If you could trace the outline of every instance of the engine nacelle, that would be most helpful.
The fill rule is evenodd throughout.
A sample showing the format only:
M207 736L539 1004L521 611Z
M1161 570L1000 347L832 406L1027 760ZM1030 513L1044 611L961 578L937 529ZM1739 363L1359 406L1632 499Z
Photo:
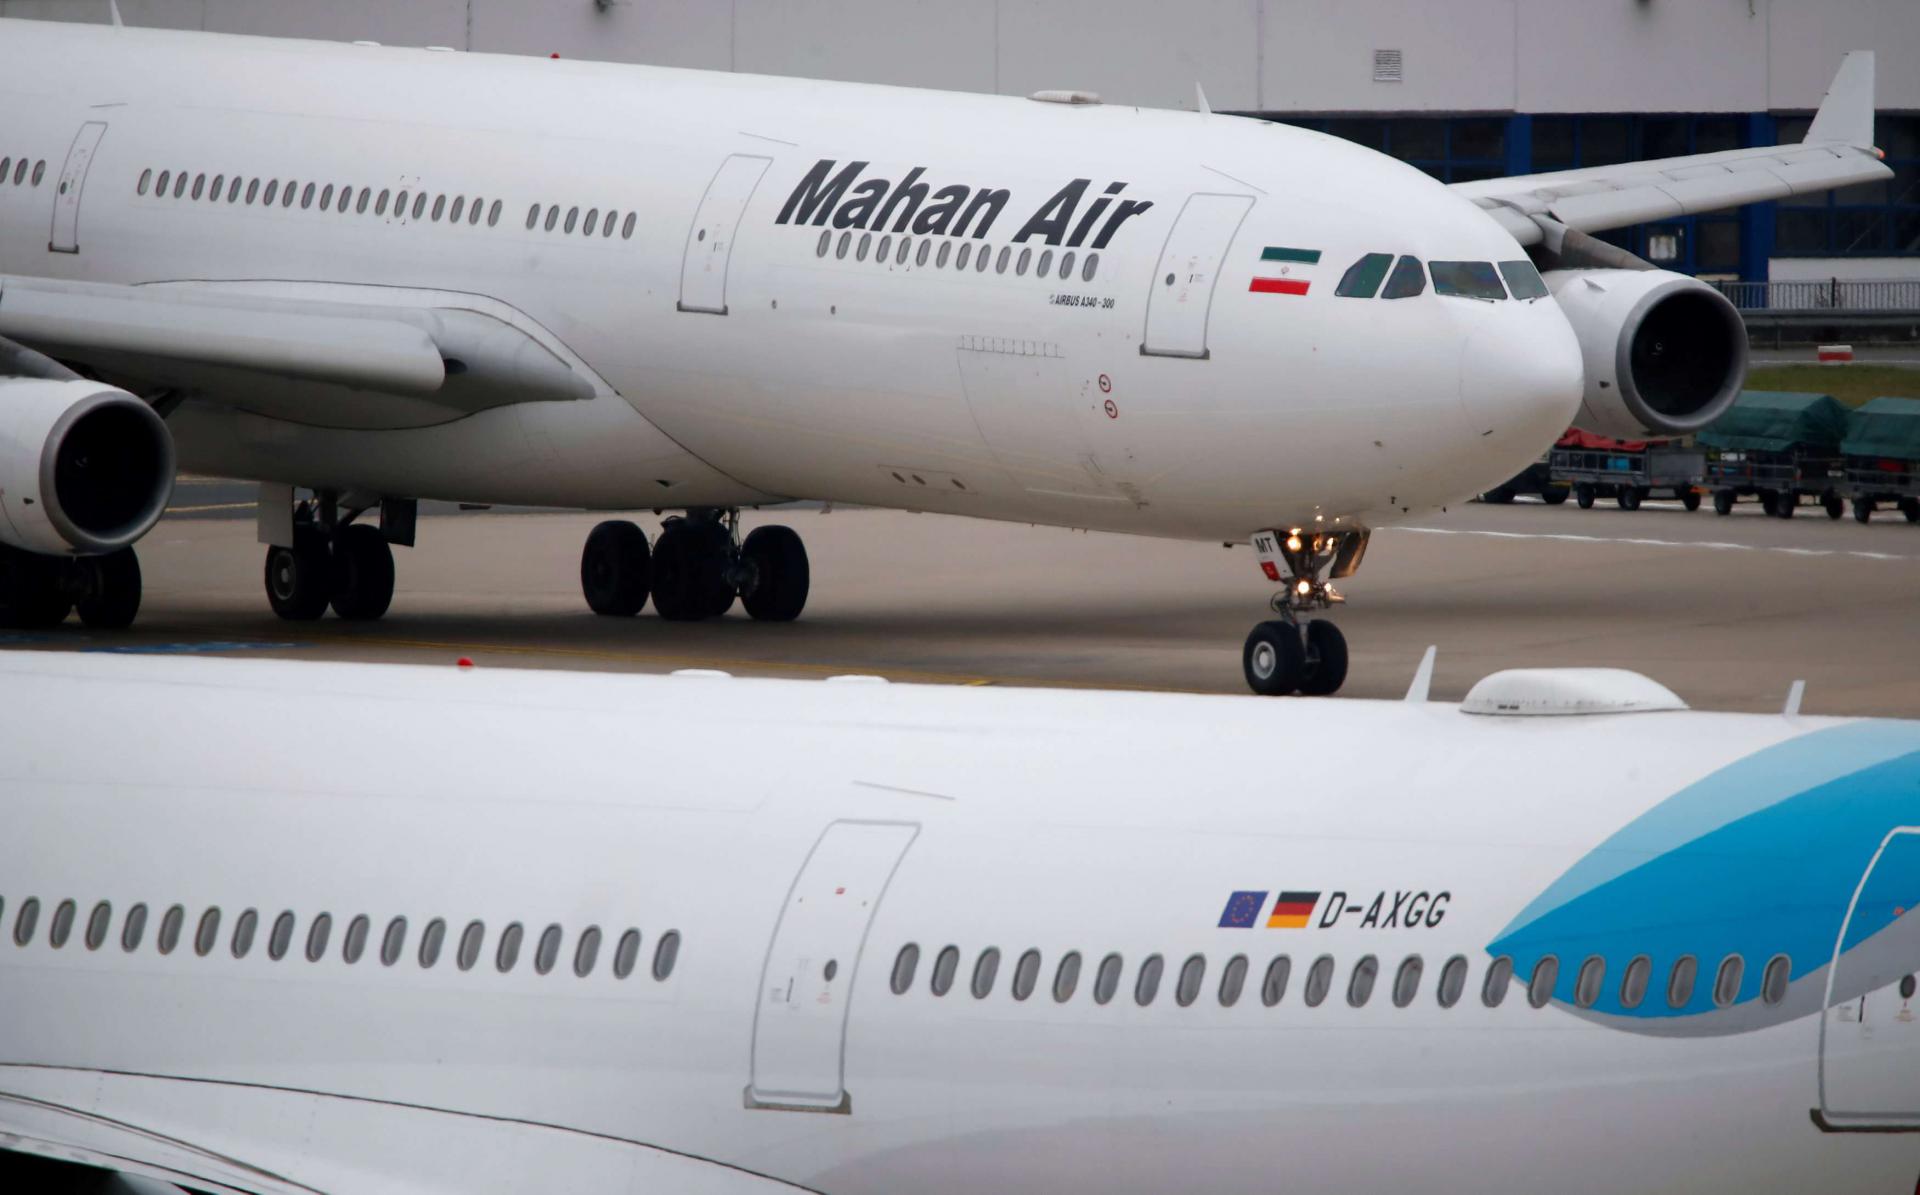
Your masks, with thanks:
M1745 381L1748 351L1747 331L1738 311L1724 295L1696 279L1669 271L1620 269L1553 270L1542 275L1578 337L1584 359L1584 400L1575 426L1624 440L1694 432L1708 425L1731 405Z
M151 529L161 516L171 496L175 471L175 451L167 425L151 407L123 390L81 379L0 378L0 542L45 554L100 554L130 545Z

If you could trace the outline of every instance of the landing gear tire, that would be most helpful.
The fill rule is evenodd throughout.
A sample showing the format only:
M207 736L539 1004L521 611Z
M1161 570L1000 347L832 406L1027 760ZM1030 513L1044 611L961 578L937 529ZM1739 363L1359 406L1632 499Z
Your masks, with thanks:
M1305 665L1300 684L1300 693L1310 696L1325 696L1333 694L1343 685L1348 669L1348 650L1343 634L1330 622L1317 620L1307 623L1305 630Z
M393 596L395 578L394 563L390 547L378 528L357 522L339 530L333 546L330 602L337 616L344 620L361 621L378 619L388 610Z
M1732 490L1718 490L1713 493L1713 508L1716 515L1724 517L1730 515L1736 502L1736 496Z
M278 616L288 621L310 621L320 618L327 608L332 590L332 564L325 538L319 531L310 527L296 528L293 547L276 546L268 548L265 567L265 586L270 605Z
M1578 483L1573 490L1576 502L1580 509L1591 509L1594 504L1596 495L1593 485L1585 483Z
M652 556L645 534L632 521L610 520L598 524L586 539L581 561L581 586L589 606L595 614L616 617L633 617L644 607L653 586Z
M1287 696L1300 688L1306 668L1306 655L1298 626L1285 621L1272 620L1256 624L1243 645L1243 673L1254 693L1267 696Z
M1548 487L1540 492L1541 499L1548 505L1553 506L1564 504L1569 496L1569 490L1562 487Z
M1689 489L1681 492L1680 500L1685 510L1691 513L1698 511L1702 503L1701 495L1696 491Z
M1643 495L1637 487L1621 487L1616 496L1616 502L1621 510L1629 512L1635 511L1640 507Z
M65 619L71 608L71 600L61 585L64 560L0 545L0 628L17 629L43 629L57 625Z
M804 608L810 589L809 563L801 537L787 526L760 527L747 535L741 549L742 561L748 566L753 581L742 595L742 605L754 620L782 622L795 620Z
M727 576L732 551L731 536L725 527L716 521L676 518L668 519L653 551L653 602L660 617L672 621L694 621L721 616L732 606L736 593Z
M78 562L77 567L82 570L85 592L76 603L76 610L82 622L89 628L103 630L120 630L130 626L135 619L142 600L142 577L136 554L132 548L124 548L103 556L88 558Z
M1856 498L1852 503L1853 518L1860 524L1869 524L1875 509L1875 503L1873 499L1867 498Z
M1821 502L1826 514L1830 520L1839 520L1845 512L1845 504L1843 499L1837 494L1830 492L1822 496Z

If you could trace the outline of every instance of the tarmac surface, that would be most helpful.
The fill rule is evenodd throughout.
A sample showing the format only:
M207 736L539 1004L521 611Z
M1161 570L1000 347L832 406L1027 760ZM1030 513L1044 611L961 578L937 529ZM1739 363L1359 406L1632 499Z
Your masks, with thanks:
M577 587L580 545L600 515L423 509L416 549L396 549L398 588L389 616L375 623L284 623L270 614L262 587L264 549L255 542L249 486L186 481L175 492L174 511L139 545L147 595L138 624L124 634L92 634L73 621L54 632L0 636L0 646L454 664L655 672L710 667L744 675L815 677L855 672L934 683L1149 688L1245 693L1238 655L1271 590L1249 550L878 510L802 508L747 513L747 526L784 521L803 535L812 561L813 595L800 622L758 625L738 611L708 624L670 624L648 612L626 621L589 613ZM1792 521L1767 518L1750 502L1725 518L1653 500L1629 514L1604 501L1590 511L1523 500L1507 507L1471 505L1377 532L1361 573L1339 585L1351 601L1330 614L1348 637L1353 662L1343 697L1400 697L1427 644L1439 646L1433 696L1454 700L1490 671L1521 666L1623 666L1654 676L1700 709L1778 710L1793 679L1807 679L1806 712L1920 717L1920 529L1887 512L1866 527L1804 507ZM634 517L651 533L659 520L644 512Z

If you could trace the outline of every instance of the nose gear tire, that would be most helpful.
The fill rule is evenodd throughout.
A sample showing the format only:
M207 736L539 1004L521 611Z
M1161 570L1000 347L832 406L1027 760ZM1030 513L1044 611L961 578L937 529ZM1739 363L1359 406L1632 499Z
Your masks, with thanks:
M142 599L142 577L136 554L132 548L123 548L114 552L80 561L79 567L85 569L86 594L76 602L76 611L84 624L92 629L117 630L131 626L136 616Z
M1289 695L1299 689L1306 665L1304 648L1298 628L1290 622L1271 620L1256 625L1248 636L1243 647L1243 674L1251 689L1257 694L1271 696Z
M1348 651L1344 636L1334 624L1320 619L1307 624L1305 631L1305 664L1299 687L1304 696L1330 696L1343 685L1348 669Z

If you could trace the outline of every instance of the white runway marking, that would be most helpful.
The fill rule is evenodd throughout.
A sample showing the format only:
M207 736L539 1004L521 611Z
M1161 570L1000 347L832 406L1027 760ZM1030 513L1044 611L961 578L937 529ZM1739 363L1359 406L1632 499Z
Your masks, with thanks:
M1520 540L1538 540L1731 551L1746 551L1817 557L1831 556L1890 561L1920 561L1917 555L1841 549L1818 549L1798 547L1759 545L1720 541L1679 541L1637 537L1614 537L1565 533L1528 533L1473 529L1403 526L1386 528L1382 530L1444 535L1455 535Z

